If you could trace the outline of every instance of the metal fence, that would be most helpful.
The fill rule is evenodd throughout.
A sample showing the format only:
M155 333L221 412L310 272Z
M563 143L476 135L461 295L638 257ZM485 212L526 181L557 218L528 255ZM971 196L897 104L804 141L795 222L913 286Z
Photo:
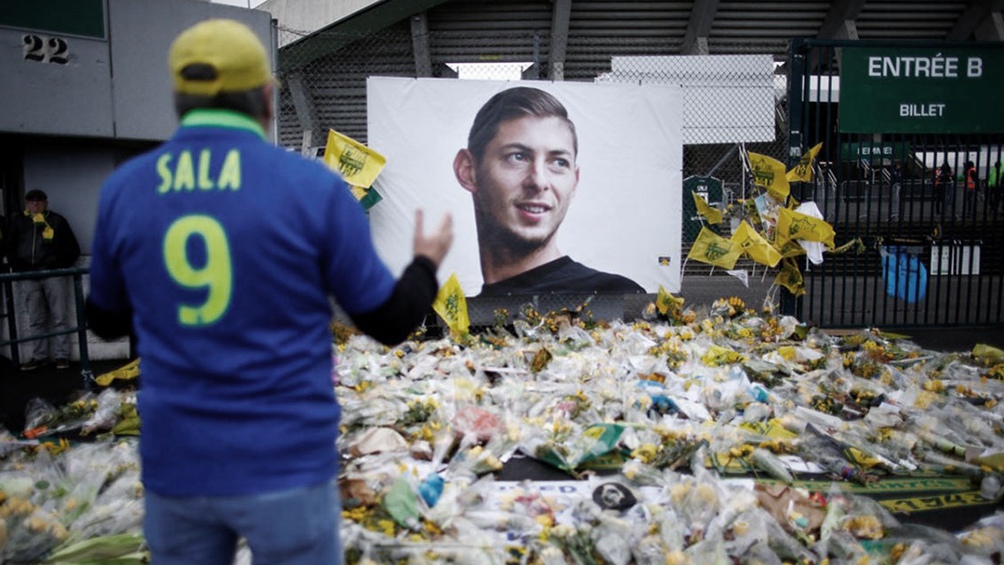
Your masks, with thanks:
M83 387L89 390L92 379L84 306L85 305L83 279L88 272L87 268L69 268L52 270L25 272L12 272L0 273L0 287L3 293L3 310L0 317L5 318L8 339L0 341L0 348L9 346L12 364L15 368L21 365L21 344L44 340L60 335L75 334L80 366L80 371ZM65 276L67 285L72 284L72 316L76 324L64 330L58 331L54 330L33 334L26 331L26 325L19 325L15 303L17 298L15 287L19 281L34 280Z
M858 102L846 93L851 86L846 73L841 77L841 49L852 47L883 53L911 52L925 48L948 57L952 45L893 42L855 42L795 41L792 50L792 80L791 145L796 154L821 141L823 145L814 181L797 187L797 198L816 202L837 231L837 244L859 237L865 245L864 253L838 256L805 270L806 294L799 305L798 316L830 326L957 326L992 325L1000 323L1004 290L1001 254L1004 249L1004 206L999 187L991 186L992 170L1004 156L1004 135L956 126L949 132L932 133L886 132L903 126L878 123L889 118L874 116L876 124L862 133L848 133L837 118L852 119L839 111ZM1002 45L966 45L962 50L1001 55ZM999 103L975 109L995 116L1000 116ZM964 92L956 93L962 104L980 104ZM972 167L977 180L967 183L966 169ZM904 116L916 111L895 109Z

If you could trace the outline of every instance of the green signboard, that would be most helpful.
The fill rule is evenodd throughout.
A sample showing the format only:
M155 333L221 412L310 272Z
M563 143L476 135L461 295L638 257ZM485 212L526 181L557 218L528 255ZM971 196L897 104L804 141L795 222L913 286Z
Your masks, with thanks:
M57 34L77 35L105 40L105 19L104 0L2 0L2 8L0 8L0 26Z
M1000 97L1004 87L1004 47L846 47L842 49L841 62L838 127L842 133L1004 133L1004 112L1000 111Z
M693 197L695 193L714 207L721 208L723 197L723 184L722 180L712 177L690 176L683 180L683 242L694 242L704 223L697 212ZM711 226L712 231L717 231L717 227Z
M879 142L849 142L840 144L840 161L856 161L863 160L871 162L883 162L895 160L905 161L910 155L909 144L905 143Z

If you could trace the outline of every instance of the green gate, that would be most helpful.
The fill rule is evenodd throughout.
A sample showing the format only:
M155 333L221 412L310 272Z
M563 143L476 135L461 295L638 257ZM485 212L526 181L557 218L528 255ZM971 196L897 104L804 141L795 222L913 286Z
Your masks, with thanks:
M1000 324L1004 294L1004 204L997 173L1004 156L1004 44L794 40L789 53L789 165L796 164L800 155L819 142L824 144L814 166L813 182L793 184L792 195L802 201L815 201L837 233L837 246L860 237L867 250L858 254L826 255L822 265L803 264L806 294L786 307L801 319L828 327L990 326Z

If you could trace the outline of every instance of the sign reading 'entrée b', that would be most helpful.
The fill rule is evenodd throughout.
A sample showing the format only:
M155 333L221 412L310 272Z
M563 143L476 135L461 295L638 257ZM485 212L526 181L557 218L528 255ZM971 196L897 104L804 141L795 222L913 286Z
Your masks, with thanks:
M995 47L977 48L961 47L915 48L847 47L842 50L840 85L839 131L849 133L989 133L1004 132L1004 112L999 111L999 97L1004 85L1004 48Z

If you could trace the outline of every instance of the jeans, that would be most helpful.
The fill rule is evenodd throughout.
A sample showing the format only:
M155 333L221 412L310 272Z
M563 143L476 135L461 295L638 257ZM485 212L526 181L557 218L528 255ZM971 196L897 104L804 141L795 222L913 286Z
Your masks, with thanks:
M153 565L232 565L239 537L245 538L256 565L343 565L343 553L339 536L341 503L336 480L322 485L268 493L236 496L184 497L168 497L146 492L144 530Z
M71 329L69 316L70 286L68 277L51 277L42 279L30 279L19 281L18 285L26 303L30 333L27 337L45 334L49 331L48 324L51 320L51 332L64 331ZM69 360L72 334L68 333L52 337L52 358ZM29 342L31 361L45 361L49 356L49 338L43 338Z

